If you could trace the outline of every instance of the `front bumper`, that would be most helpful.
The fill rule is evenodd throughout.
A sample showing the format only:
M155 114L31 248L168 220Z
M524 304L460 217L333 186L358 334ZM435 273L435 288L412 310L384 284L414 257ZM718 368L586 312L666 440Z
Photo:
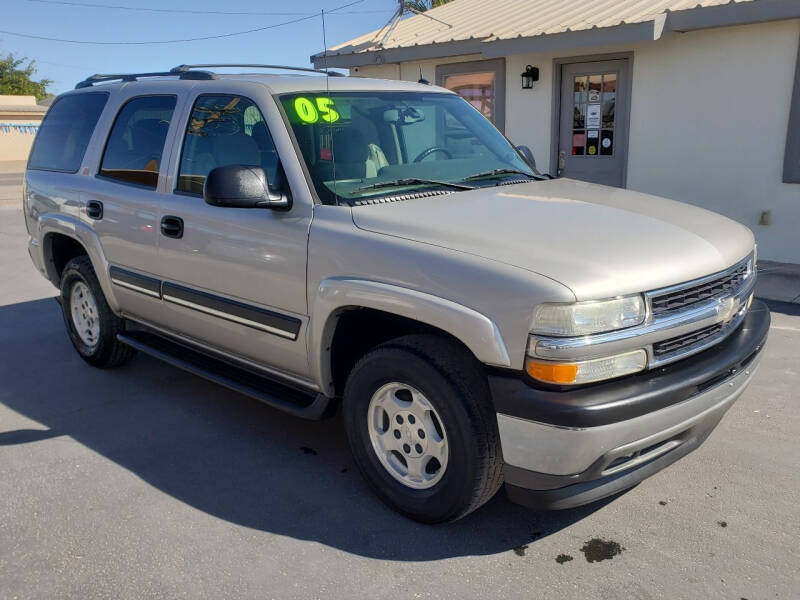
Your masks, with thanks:
M758 366L770 323L770 312L762 302L754 301L741 326L722 342L702 353L663 368L605 383L567 391L542 390L530 386L520 376L490 376L490 385L497 415L505 464L506 491L512 500L536 508L562 509L589 503L627 489L689 453L703 442L746 387Z

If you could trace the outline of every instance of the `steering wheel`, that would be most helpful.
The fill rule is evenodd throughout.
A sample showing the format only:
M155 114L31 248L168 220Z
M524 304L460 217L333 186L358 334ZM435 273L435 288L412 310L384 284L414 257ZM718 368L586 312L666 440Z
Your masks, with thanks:
M421 162L423 160L428 156L437 152L445 154L448 159L452 159L452 154L446 149L440 146L431 146L420 153L413 161L415 163Z

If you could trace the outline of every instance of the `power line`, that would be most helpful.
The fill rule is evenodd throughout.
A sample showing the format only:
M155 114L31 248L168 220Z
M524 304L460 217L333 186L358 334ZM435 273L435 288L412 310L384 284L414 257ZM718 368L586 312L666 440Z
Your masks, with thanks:
M14 32L0 29L0 33L24 38L73 44L96 45L139 45L162 44L181 43L226 38L263 31L312 19L319 17L319 13L314 13L302 17L262 27L241 31L191 38L167 40L141 41L110 41L78 40L59 38ZM365 0L357 0L336 8L331 11L337 11L363 2Z
M172 13L177 14L218 15L253 16L316 16L320 13L302 12L291 12L271 11L267 12L253 11L223 11L213 10L136 7L119 5L69 1L65 0L26 0L32 2L46 4L99 9L108 9L138 12ZM352 14L381 13L388 12L385 10L367 10L363 11L355 11L341 12L337 14Z

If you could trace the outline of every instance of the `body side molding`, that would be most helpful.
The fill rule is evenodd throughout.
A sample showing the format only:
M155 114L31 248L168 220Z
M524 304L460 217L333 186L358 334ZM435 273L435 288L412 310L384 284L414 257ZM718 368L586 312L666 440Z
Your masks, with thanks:
M109 275L112 283L121 287L147 295L156 298L161 298L161 281L155 278L147 276L125 269L112 265L109 270Z
M300 319L191 288L168 282L163 282L161 288L161 296L165 301L183 306L262 331L292 340L296 340L301 326Z

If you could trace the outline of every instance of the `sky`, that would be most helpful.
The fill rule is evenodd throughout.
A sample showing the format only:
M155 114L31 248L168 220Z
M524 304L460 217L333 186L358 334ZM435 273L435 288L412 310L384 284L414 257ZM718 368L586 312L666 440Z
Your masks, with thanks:
M210 0L43 0L2 0L0 30L45 37L85 41L151 41L192 38L230 33L278 24L316 14L306 20L263 31L219 39L165 44L123 45L97 45L68 43L26 38L0 32L0 56L9 53L35 60L37 67L36 79L44 78L54 80L48 90L55 94L71 89L77 82L94 73L140 72L166 70L183 63L261 63L310 67L309 56L324 49L320 13L324 8L328 46L332 46L384 26L397 6L396 0L365 0L337 12L327 13L354 0L304 0L300 1L240 0L217 2ZM142 9L238 12L243 13L283 13L263 15L199 14L195 12L156 12ZM101 8L100 5L133 8L138 9Z

